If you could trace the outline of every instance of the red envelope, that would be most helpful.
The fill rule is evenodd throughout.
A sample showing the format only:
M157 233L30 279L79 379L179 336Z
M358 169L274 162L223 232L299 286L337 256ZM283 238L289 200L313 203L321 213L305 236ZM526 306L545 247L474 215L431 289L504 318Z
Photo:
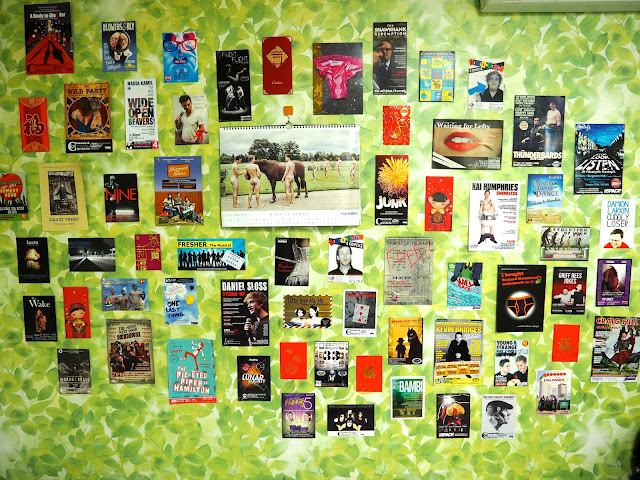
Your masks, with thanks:
M307 379L307 342L280 342L280 379Z
M293 93L292 86L292 42L291 37L286 36L284 37L264 37L262 43L263 71L263 95L288 94Z
M65 324L66 338L91 338L91 332L88 287L63 287L64 314Z
M161 259L161 255L160 234L137 234L135 237L135 248L136 270L162 270Z
M410 145L410 106L383 106L383 145Z
M565 325L555 324L554 329L552 355L552 361L557 362L577 362L579 349L580 335L580 325Z
M382 392L382 356L356 356L356 391L361 392Z
M20 129L22 141L22 148L23 152L48 152L50 149L49 142L47 105L45 97L34 97L30 98L19 98L20 122Z

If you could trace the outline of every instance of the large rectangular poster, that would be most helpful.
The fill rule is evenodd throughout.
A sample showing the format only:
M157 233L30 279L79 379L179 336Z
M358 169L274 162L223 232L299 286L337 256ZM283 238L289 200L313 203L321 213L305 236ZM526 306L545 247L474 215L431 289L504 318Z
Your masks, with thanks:
M268 280L255 280L221 280L221 302L222 342L223 346L269 346L269 317Z
M350 125L311 126L300 125L288 130L285 126L257 127L232 127L220 129L220 171L222 183L220 202L222 227L335 226L360 226L361 207L359 174L354 178L342 171L342 164L360 158L360 126ZM324 163L325 174L312 181L307 171L312 162ZM336 172L328 176L329 166ZM285 188L289 189L289 195L285 195ZM287 164L288 154L292 165Z
M459 385L482 385L482 358L483 320L457 320L437 319L435 323L434 352L434 385L448 384Z

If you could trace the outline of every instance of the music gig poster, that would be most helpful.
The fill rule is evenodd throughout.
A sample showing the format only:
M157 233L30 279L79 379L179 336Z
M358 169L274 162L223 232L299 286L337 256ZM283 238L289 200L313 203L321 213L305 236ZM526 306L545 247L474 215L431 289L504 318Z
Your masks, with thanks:
M26 71L27 75L50 74L74 73L73 52L73 42L71 24L70 2L61 3L24 5L26 60Z
M23 152L46 152L50 151L48 124L47 104L46 97L33 97L29 98L19 98L20 120L20 128Z
M281 37L263 37L262 41L263 75L263 95L293 94L292 81L292 40L290 36L283 36Z
M159 149L159 143L157 117L157 106L156 83L155 79L125 79L124 84L125 93L124 102L124 106L126 114L126 129L125 144L127 150L148 149Z

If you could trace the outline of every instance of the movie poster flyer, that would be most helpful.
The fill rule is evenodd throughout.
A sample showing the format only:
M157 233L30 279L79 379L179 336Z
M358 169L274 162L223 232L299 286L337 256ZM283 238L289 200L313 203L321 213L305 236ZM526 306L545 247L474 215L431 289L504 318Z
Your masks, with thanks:
M41 163L39 167L39 172L41 199L42 231L76 231L88 229L86 204L81 171L79 163Z
M482 385L482 354L483 320L458 320L436 319L435 323L434 344L434 385Z
M89 349L58 349L57 354L58 366L59 390L61 394L91 394L91 380L90 353Z
M89 296L88 287L63 287L63 291L64 313L66 338L68 339L91 338L91 328Z
M25 341L51 341L56 342L58 339L55 305L55 296L23 296L24 326L25 324Z
M285 95L293 93L292 66L292 38L289 36L282 36L278 37L262 37L262 53L263 95Z
M470 398L470 394L466 393L444 394L438 393L436 400L437 417L436 418L436 426L437 438L469 438L471 413L470 409L471 403Z
M23 152L47 152L50 150L47 106L46 97L31 97L29 98L19 98L20 122L20 128Z
M105 210L105 219L107 223L116 222L132 222L139 221L139 209L137 179L137 174L134 173L130 174L104 174Z
M257 127L229 127L220 129L220 162L221 194L219 198L222 228L240 227L349 226L359 226L361 221L360 180L359 166L360 152L360 127L356 125L295 125L290 129L283 125ZM284 195L282 179L285 174L287 154L291 155L293 166L292 195Z
M520 184L516 182L472 182L470 187L469 230L468 247L470 251L498 251L515 250L518 237L518 225Z
M176 145L209 144L208 100L206 95L191 95L183 94L173 96L174 140Z
M640 359L640 341L636 342L636 338L640 337L639 319L634 317L608 317L596 316L595 321L592 364L591 382L636 382L638 374L638 367Z
M313 115L363 114L363 56L362 43L313 43L312 49L313 59Z
M529 340L514 339L512 340L497 340L495 344L495 364L494 387L515 386L528 386Z
M198 325L198 308L196 278L164 278L164 301L165 325Z
M504 439L513 439L515 435L517 395L482 395L482 412L481 435L481 439L493 439L497 440Z
M343 322L342 335L345 337L375 337L377 333L376 328L377 294L377 290L349 290L345 289L343 292Z
M314 363L315 369L314 373L315 387L348 387L349 342L336 342L316 341L314 351Z
M157 116L157 104L156 83L156 79L125 79L124 84L125 95L124 100L124 106L127 120L126 125L126 131L125 142L127 150L148 149L159 149L159 142Z
M213 271L237 271L246 269L246 248L244 239L178 239L177 245L178 259L178 270Z
M481 59L469 59L468 72L469 77L468 96L467 106L471 110L503 110L504 84L505 61L499 61L494 62Z
M383 140L383 145L410 145L410 137L411 111L410 106L383 106L383 124L382 128Z
M388 305L432 305L433 268L433 239L426 237L385 237L384 303Z
M283 314L284 328L330 328L332 325L332 295L284 295L283 300Z
M135 21L102 22L102 48L103 72L124 71L137 71L137 53L136 30L136 25Z
M375 404L329 404L327 407L327 437L334 437L365 436L375 436L374 419Z
M143 278L101 278L102 311L149 311L149 287L148 280Z
M222 346L269 346L269 311L268 280L254 279L252 280L221 280L221 302Z
M275 273L275 285L286 286L309 286L310 258L310 238L281 238L277 237L275 241L275 255L274 259Z
M17 263L18 269L19 283L50 283L48 240L45 236L41 238L37 237L24 238L18 237L16 241Z
M424 418L425 404L425 376L402 376L404 377L393 376L391 379L390 391L391 405L391 419L420 419Z
M163 48L164 83L198 82L197 39L197 34L194 30L186 32L171 32L162 34Z
M0 220L24 220L28 219L28 211L26 191L26 187L23 173L4 173L0 172Z
M271 383L270 356L251 356L237 355L237 362L238 401L271 401Z
M281 405L282 411L282 438L315 438L315 393L282 393Z
M452 310L480 310L482 305L482 275L483 263L473 263L469 262L463 263L458 263L448 263L447 302L447 309Z
M565 227L543 226L541 237L541 250L540 259L544 261L559 260L573 260L586 261L589 257L590 227Z
M218 104L219 122L242 121L251 121L251 95L249 50L232 50L228 51L216 51L216 57Z
M83 237L85 238L68 238L68 246L69 270L73 272L91 271L93 272L116 271L115 238L109 238Z
M631 275L632 259L598 259L598 266L597 270L598 274L596 293L596 306L629 306L629 302L631 281Z
M582 315L585 313L587 282L587 268L579 267L554 267L553 272L551 314Z
M601 211L600 238L599 247L607 249L612 248L634 248L635 244L634 240L635 230L636 204L634 200L626 199L622 200L614 199L603 199ZM2 186L0 184L0 196Z
M536 166L543 167L561 167L563 155L563 132L564 126L565 96L550 96L516 95L514 103L513 166L528 167Z
M453 102L454 98L455 72L455 52L451 51L420 51L419 64L419 102Z
M73 44L71 24L70 2L59 3L24 5L26 60L26 71L27 75L50 74L74 73L73 54Z
M137 234L135 237L135 250L136 270L162 270L161 253L161 249L160 234Z
M109 375L110 383L128 383L155 384L155 377L153 361L153 350L151 320L116 320L106 318L107 343L109 362Z
M111 110L109 96L109 82L102 83L72 84L64 84L64 94L66 110L66 153L83 153L98 152L109 153L113 151L112 140Z
M560 224L561 220L563 196L563 174L528 174L528 182L526 220L527 223L540 223L550 225Z
M496 314L496 332L543 331L546 277L546 265L498 265L497 276Z
M375 159L376 163L376 173L375 194L376 198L375 213L375 225L407 225L408 219L408 199L409 177L409 155L376 155Z
M433 119L433 125L432 168L437 169L466 170L501 170L503 128L503 120L487 120L457 119L449 120Z
M403 95L407 94L406 85L407 53L407 22L391 22L387 23L373 23L373 91L374 95L386 94Z
M541 370L536 370L536 376L538 388L537 407L537 415L570 415L571 386L571 372L566 370Z
M156 225L202 225L204 212L203 206L202 183L202 169L200 156L177 156L173 157L155 157L154 167L155 179L155 207Z
M625 124L596 124L576 123L574 179L574 194L621 194L623 177Z
M217 403L216 391L215 368L213 341L209 339L167 339L167 346L169 393L170 404L193 403Z
M426 188L425 195L426 199L425 208L425 231L452 231L453 202L453 193L454 177L439 177L426 176Z
M328 281L339 283L359 283L363 282L364 251L364 235L345 235L347 236L329 237L328 242Z
M423 318L401 318L391 317L389 320L388 365L402 365L423 364Z

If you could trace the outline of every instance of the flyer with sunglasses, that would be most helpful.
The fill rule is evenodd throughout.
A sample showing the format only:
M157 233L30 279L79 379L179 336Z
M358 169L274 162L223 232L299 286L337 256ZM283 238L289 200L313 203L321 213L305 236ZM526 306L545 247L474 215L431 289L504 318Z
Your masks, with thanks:
M198 82L197 49L197 35L194 30L193 32L175 32L163 33L162 39L163 43L164 83L193 82Z

